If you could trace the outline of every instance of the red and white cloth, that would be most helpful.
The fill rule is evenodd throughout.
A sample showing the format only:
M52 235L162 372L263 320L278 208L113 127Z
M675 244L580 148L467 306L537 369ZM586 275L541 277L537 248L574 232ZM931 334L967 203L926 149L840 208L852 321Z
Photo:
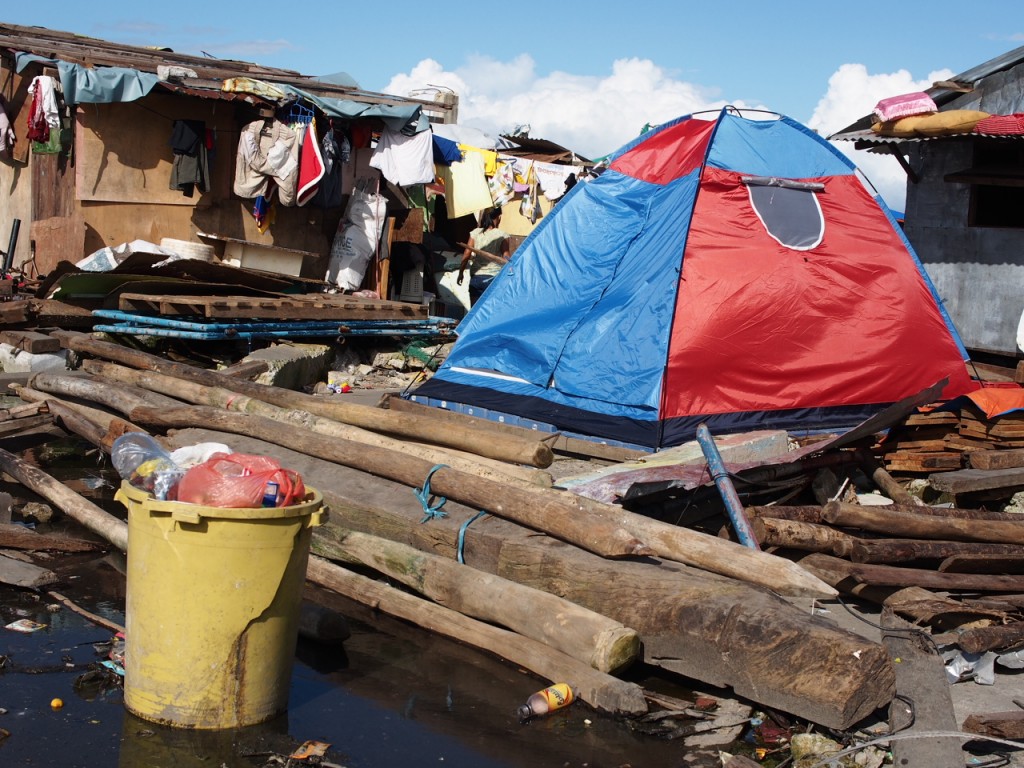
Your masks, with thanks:
M296 206L303 206L316 195L326 171L326 167L323 159L320 142L315 129L315 121L310 121L304 134L299 156L299 166L298 183L296 195Z
M979 121L974 128L974 133L1001 135L1017 135L1024 134L1024 112L1004 115L992 115Z

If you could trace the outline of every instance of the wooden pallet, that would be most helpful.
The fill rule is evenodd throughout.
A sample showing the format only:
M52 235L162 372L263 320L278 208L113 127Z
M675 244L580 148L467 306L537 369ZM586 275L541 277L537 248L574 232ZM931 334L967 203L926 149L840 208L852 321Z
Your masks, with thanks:
M238 297L178 295L163 295L157 296L138 293L124 293L119 298L119 309L123 311L158 313L165 316L195 316L207 318L242 319L321 320L390 320L423 319L428 318L428 307L424 305L340 295L323 294L283 295L279 297Z

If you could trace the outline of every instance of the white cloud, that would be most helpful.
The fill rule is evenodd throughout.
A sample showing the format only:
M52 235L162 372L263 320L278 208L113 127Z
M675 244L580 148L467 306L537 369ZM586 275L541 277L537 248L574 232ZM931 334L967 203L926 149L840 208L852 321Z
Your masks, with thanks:
M600 76L580 75L562 71L540 74L531 55L525 53L505 62L485 55L475 55L451 72L435 59L424 59L408 73L395 75L383 90L394 94L429 93L431 88L448 88L459 94L459 122L495 135L513 132L518 126L529 125L529 136L551 140L592 158L605 155L637 137L646 123L655 124L701 110L716 110L728 104L743 108L765 108L761 105L724 99L718 90L682 80L648 59L631 58L614 61L609 74ZM869 113L880 98L927 89L934 81L953 77L953 71L939 70L918 81L906 70L885 74L870 74L862 64L844 64L830 77L825 93L815 107L807 125L822 135L834 133ZM836 146L856 163L892 208L903 210L905 199L905 173L893 157L855 150L851 142L836 142Z
M397 75L383 88L385 92L405 95L413 91L440 85L459 93L459 122L481 129L493 135L513 132L517 126L529 125L531 137L548 139L589 157L603 156L638 136L646 123L656 124L695 111L720 108L726 104L717 91L673 78L667 71L646 59L622 59L614 62L610 74L603 76L587 76L558 71L539 76L533 57L523 54L506 63L486 56L476 56L454 71L446 71L436 60L422 60L410 73Z
M936 81L950 78L955 74L949 70L941 70L931 73L924 80L915 80L909 72L904 70L886 74L869 74L863 64L844 64L830 77L826 93L816 106L807 126L826 136L842 129L871 112L879 100L886 97L926 90ZM835 146L852 160L864 173L889 206L897 210L904 210L906 175L895 157L854 149L853 142L834 142Z

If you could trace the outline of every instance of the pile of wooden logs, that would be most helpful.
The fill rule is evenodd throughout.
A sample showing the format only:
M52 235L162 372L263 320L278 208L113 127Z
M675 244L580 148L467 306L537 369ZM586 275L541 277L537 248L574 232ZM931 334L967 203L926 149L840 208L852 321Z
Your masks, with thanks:
M833 728L848 728L891 700L895 673L883 647L821 619L779 595L830 598L836 590L792 561L552 488L545 468L553 459L552 447L536 433L499 431L268 387L224 374L181 365L80 334L56 332L62 343L86 359L78 373L37 373L19 393L26 402L43 402L65 427L106 450L125 431L150 431L172 447L216 440L240 452L273 455L325 495L332 521L318 530L307 578L389 613L481 646L545 678L572 682L582 700L602 710L636 714L647 710L648 698L640 687L614 676L634 658L713 686L731 686L737 695ZM2 469L39 492L56 496L57 491L10 455L0 453ZM427 516L415 492L428 480L433 497L446 497L442 515ZM83 516L86 525L122 546L120 529ZM405 590L386 586L361 574L367 569L407 582ZM87 507L65 504L77 514Z
M321 491L331 511L331 523L316 531L307 579L403 619L489 650L545 678L571 681L581 699L600 709L638 715L655 699L616 676L635 659L709 685L731 687L739 696L825 726L844 730L893 699L896 675L887 649L821 618L792 598L825 598L844 592L876 600L913 621L946 633L965 628L962 648L1005 648L1024 641L1020 620L1024 579L1019 547L1024 541L1024 521L1010 514L935 508L915 504L883 468L874 473L898 504L885 509L835 501L815 506L765 506L748 508L762 551L554 488L546 470L565 439L410 410L376 408L259 385L238 376L179 364L81 334L58 332L52 336L85 360L77 373L37 373L19 394L30 405L109 453L114 439L128 431L148 431L171 448L216 440L239 452L272 455ZM118 548L128 547L122 522L73 501L13 455L0 451L0 468L49 498ZM957 413L911 417L890 439L899 451L960 456L959 451L933 450L963 423ZM402 584L399 589L365 576L368 571ZM911 472L940 470L906 458Z

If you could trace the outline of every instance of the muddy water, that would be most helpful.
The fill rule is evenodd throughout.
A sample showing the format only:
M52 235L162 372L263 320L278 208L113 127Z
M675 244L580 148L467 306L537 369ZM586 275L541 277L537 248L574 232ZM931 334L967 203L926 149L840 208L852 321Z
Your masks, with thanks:
M343 644L325 645L300 639L295 660L287 714L272 722L240 730L211 732L167 728L140 720L125 711L120 680L99 666L113 633L64 607L53 611L54 599L43 593L0 586L0 730L0 765L64 768L236 768L285 764L285 758L307 739L331 744L325 761L348 768L438 766L475 768L531 766L658 767L683 765L688 753L682 743L638 734L622 720L598 714L579 702L547 717L521 725L513 713L544 682L493 657L371 612L325 590L311 590L306 597L347 617L353 633ZM96 555L56 555L38 563L57 571L62 580L53 588L87 610L124 625L125 558L117 552ZM103 470L68 472L67 482L113 511ZM28 635L3 628L21 617L47 625ZM41 532L65 529L84 539L90 535L72 524L58 520L36 528ZM183 677L202 674L184 657L178 660ZM0 489L17 494L17 487L0 482ZM50 707L56 697L64 701L60 709ZM183 589L201 589L201 585L182 584ZM683 697L684 689L665 691Z

